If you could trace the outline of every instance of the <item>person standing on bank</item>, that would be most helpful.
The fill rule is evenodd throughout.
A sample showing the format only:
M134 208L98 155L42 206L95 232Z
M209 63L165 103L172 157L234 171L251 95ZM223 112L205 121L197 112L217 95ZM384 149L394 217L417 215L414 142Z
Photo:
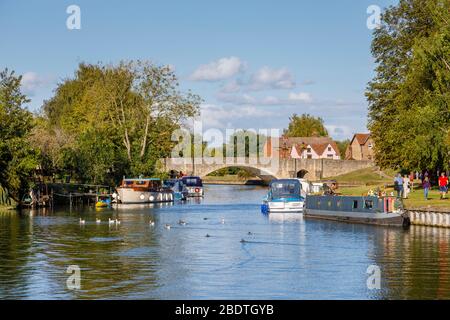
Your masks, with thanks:
M406 199L407 199L410 192L410 180L408 176L409 175L404 175L403 182L403 198Z
M410 191L413 192L414 190L414 179L415 177L414 172L411 172L409 178L410 187Z
M403 180L400 173L398 173L394 179L394 189L397 193L397 197L403 197Z
M431 184L428 177L425 177L425 178L422 184L423 189L424 193L425 200L429 200L428 199L429 190L431 189Z
M448 190L448 178L445 174L445 172L442 172L441 175L438 180L440 195L441 196L440 199L446 199L446 194Z

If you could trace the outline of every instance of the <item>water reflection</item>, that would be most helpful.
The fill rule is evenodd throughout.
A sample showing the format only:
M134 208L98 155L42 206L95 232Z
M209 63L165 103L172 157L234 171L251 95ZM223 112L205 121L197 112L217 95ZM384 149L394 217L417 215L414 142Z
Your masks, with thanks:
M268 216L260 214L260 202L265 192L264 188L247 186L207 186L205 199L194 199L182 204L141 205L121 206L99 210L92 208L59 208L52 210L29 210L18 214L10 212L0 213L0 298L38 298L43 299L66 298L89 299L93 298L208 299L277 299L446 299L450 298L449 255L449 230L414 226L408 232L398 229L340 223L318 220L304 220L297 214L272 214ZM79 265L81 269L81 291L70 291L66 287L68 265ZM381 290L368 290L366 269L370 265L379 265L382 275ZM121 225L109 224L108 218L121 220ZM84 226L79 224L80 216L87 221ZM171 225L170 231L163 227L167 224ZM180 219L187 224L177 224ZM149 224L150 219L155 222L154 226Z

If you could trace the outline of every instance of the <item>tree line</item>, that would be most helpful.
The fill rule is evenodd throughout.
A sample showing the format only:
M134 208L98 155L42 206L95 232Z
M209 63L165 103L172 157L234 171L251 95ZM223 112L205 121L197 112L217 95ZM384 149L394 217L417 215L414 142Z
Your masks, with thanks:
M369 84L366 95L369 103L368 125L375 143L376 162L382 167L420 171L425 169L436 170L449 169L450 149L450 2L446 0L400 0L398 5L389 7L382 16L382 21L379 29L375 30L372 45L372 53L376 63L375 76Z
M167 66L160 66L144 61L127 61L114 65L92 64L81 63L72 78L65 79L58 84L53 97L44 103L39 113L34 115L24 107L30 101L20 90L21 77L6 69L0 73L0 134L2 138L0 142L0 185L7 189L11 197L18 202L30 187L30 179L36 171L52 176L67 174L78 181L99 184L115 184L124 176L135 176L139 175L152 176L160 174L155 166L159 159L170 155L171 150L176 142L171 141L171 133L182 125L185 120L198 114L201 98L191 92L182 93L179 89L179 83L172 69Z

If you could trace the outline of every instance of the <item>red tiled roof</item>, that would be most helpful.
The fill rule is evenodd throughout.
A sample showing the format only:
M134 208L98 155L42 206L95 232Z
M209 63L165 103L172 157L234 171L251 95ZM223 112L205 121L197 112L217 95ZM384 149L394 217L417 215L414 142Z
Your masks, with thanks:
M301 144L297 144L293 146L296 149L298 154L301 154L305 147L309 145L319 156L323 155L324 152L329 145L333 148L337 156L340 156L340 152L339 149L334 141L329 141L331 142L319 143L315 143Z
M356 139L357 141L360 145L364 145L370 137L370 133L356 133L353 139Z

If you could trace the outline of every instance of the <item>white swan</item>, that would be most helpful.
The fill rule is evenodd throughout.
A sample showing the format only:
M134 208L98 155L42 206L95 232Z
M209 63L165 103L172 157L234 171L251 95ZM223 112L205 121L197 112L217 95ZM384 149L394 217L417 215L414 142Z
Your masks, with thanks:
M149 223L150 226L154 226L155 224L156 223L152 220L150 220Z
M80 224L84 225L86 221L80 218L79 220Z
M170 230L171 226L169 224L165 224L165 228L168 230Z
M102 223L101 222L101 219L98 219L97 217L96 222L98 224Z

